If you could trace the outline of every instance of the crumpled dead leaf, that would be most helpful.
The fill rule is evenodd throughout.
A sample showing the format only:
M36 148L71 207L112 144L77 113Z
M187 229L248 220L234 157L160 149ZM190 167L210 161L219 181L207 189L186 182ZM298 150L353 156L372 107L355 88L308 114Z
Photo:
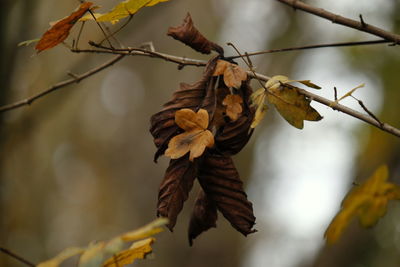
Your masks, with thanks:
M192 213L189 225L188 235L189 241L189 245L192 246L193 244L193 240L203 232L211 228L216 227L216 222L218 217L217 212L217 207L214 201L207 196L203 189L201 189L197 197Z
M216 76L223 75L224 82L226 86L230 88L232 87L237 89L241 87L242 83L242 82L247 80L247 72L243 69L237 65L224 60L219 60L218 59L216 68L212 76Z
M38 52L51 48L57 45L65 40L68 36L71 29L78 20L89 10L93 3L89 2L84 2L79 6L78 10L74 12L70 15L54 24L50 29L45 32L37 44L35 48Z
M185 131L185 132L175 136L171 139L168 145L168 149L165 151L165 155L172 159L176 159L182 157L188 152L190 152L189 160L192 161L196 158L202 155L206 147L212 147L214 144L214 138L212 133L207 129L209 121L209 117L208 113L205 109L201 109L196 113L190 109L181 109L176 112L175 117L175 121L177 125Z
M226 114L232 121L236 121L241 113L242 113L242 107L243 99L238 95L228 94L224 99L222 103L225 107L226 105Z
M190 14L188 13L184 20L183 24L177 27L169 27L167 34L175 39L180 41L197 51L204 54L210 54L212 50L217 52L222 55L224 54L224 49L217 44L210 41L203 36L197 29L194 25Z
M355 186L348 194L342 203L341 209L331 222L326 231L324 236L329 244L335 243L340 237L346 227L354 217L358 217L362 226L367 227L372 227L386 212L388 200L400 200L400 186L387 182L388 176L388 169L386 165L382 165L375 171L373 175L360 185Z

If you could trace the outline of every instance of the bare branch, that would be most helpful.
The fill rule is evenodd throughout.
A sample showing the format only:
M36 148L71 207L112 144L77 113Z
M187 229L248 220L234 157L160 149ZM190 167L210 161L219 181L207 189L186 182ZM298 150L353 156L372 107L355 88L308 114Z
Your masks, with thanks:
M122 55L131 56L143 56L157 58L180 65L187 66L195 66L200 67L205 66L207 62L202 60L193 59L182 57L175 56L148 50L139 48L112 49L108 49L101 47L105 50L103 50L79 49L81 50L75 49L70 50L75 53L93 53Z
M340 24L348 27L356 29L363 32L369 33L373 35L378 36L388 41L398 44L400 44L400 35L389 32L375 26L365 23L363 19L360 21L353 20L330 12L323 9L314 7L303 2L298 0L276 0L294 8L295 9L299 9L306 12L326 19L332 21L332 23Z
M206 61L182 57L136 48L128 48L126 49L106 50L72 50L73 52L82 53L96 53L117 54L117 57L90 71L80 75L75 78L64 81L54 85L40 93L29 98L4 106L0 107L0 112L2 112L18 108L22 106L28 105L34 101L58 89L73 83L78 82L110 66L125 56L144 56L157 58L178 64L178 66L184 66L188 65L193 66L206 66ZM400 130L386 123L382 123L371 116L366 115L330 100L307 91L303 89L298 89L300 93L301 93L313 100L329 107L335 110L339 111L370 124L382 130L398 137L400 137ZM269 81L270 77L257 73L251 71L247 71L249 76L260 81Z
M106 62L103 64L94 68L89 71L79 75L75 75L72 79L65 80L54 85L48 88L41 92L30 97L8 105L0 106L0 112L3 112L15 109L24 106L29 105L38 99L59 89L67 86L74 83L78 83L83 80L109 67L123 58L126 55L118 55L111 60Z
M392 42L387 40L383 40L379 39L381 40L362 41L354 42L347 42L333 43L321 44L302 46L285 48L277 49L271 49L263 51L251 53L247 53L247 56L253 56L272 53L282 52L293 51L304 50L320 48L337 47L359 46L364 45L370 45L387 43L391 43ZM235 56L227 57L227 59L233 59L238 58L243 56L241 55L237 55L239 56Z

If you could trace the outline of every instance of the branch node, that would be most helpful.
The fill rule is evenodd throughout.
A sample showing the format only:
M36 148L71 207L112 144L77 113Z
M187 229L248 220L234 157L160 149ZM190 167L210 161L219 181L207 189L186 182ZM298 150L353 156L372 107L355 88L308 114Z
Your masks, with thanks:
M367 27L367 25L364 20L362 14L359 14L360 22L362 27L365 28Z
M81 81L80 77L76 74L75 74L70 71L67 72L67 73L70 77L74 78L76 83L79 83Z
M148 41L150 42L145 42L140 45L139 48L150 51L151 52L156 52L154 45L152 41Z

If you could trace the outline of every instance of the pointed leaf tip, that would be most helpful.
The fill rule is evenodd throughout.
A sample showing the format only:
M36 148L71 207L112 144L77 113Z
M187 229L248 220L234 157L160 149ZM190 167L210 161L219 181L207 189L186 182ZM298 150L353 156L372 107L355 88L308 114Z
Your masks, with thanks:
M89 10L93 3L89 2L84 2L79 6L78 10L74 12L70 15L54 24L49 30L45 32L37 44L35 48L39 53L44 50L49 49L59 44L65 40L68 36L71 29L78 20Z

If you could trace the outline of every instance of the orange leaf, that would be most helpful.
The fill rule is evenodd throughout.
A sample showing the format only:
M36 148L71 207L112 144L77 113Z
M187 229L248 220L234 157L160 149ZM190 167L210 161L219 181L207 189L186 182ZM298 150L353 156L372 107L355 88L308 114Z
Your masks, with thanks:
M78 10L74 12L69 16L59 21L55 24L47 31L45 32L35 48L39 52L53 47L64 41L68 36L71 29L76 22L89 10L93 3L89 2L84 2L79 6Z
M224 82L228 88L229 87L240 88L243 80L244 82L247 78L247 72L243 69L237 65L223 60L217 60L217 65L213 74L213 76L217 76L222 75L224 76Z
M193 161L193 159L198 157L202 155L206 147L212 147L214 144L214 138L212 133L207 129L209 122L209 117L208 113L205 109L201 109L196 113L190 109L180 109L175 114L175 121L177 125L185 131L185 132L174 137L170 141L168 145L168 149L166 150L165 155L173 159L179 158L183 156L188 152L190 152L189 160Z
M227 67L227 66L232 63L230 63L224 60L219 60L218 59L217 64L214 71L213 76L216 76L223 75Z
M226 112L227 116L233 121L235 121L238 119L238 115L242 113L242 108L241 104L243 103L243 99L238 95L236 95L228 94L224 99L222 103L224 106L228 106L226 108Z

